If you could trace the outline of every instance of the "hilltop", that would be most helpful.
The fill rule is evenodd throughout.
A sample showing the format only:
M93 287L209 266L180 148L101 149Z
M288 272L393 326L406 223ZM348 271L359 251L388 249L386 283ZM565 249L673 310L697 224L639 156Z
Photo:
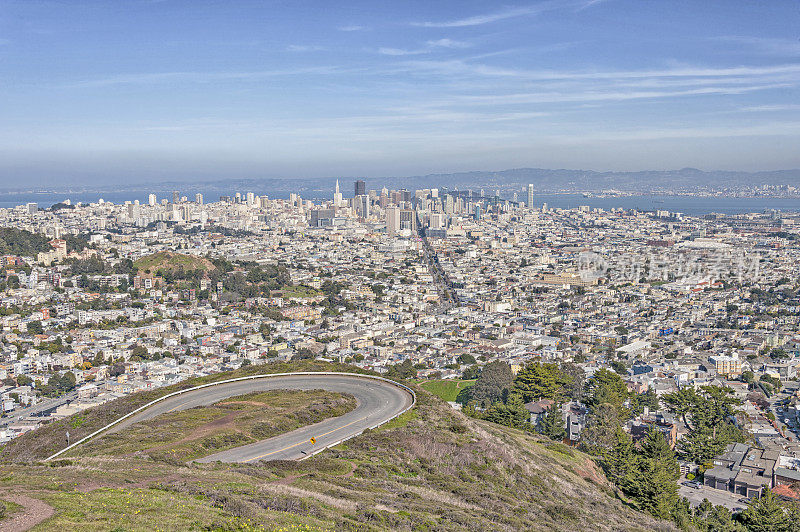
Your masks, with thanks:
M514 429L469 418L453 410L442 400L417 387L418 406L392 422L302 462L269 462L258 464L188 464L161 453L147 455L131 451L131 437L147 438L147 433L131 431L124 445L94 445L51 464L11 462L22 455L4 449L0 471L0 500L11 494L26 494L55 508L55 515L40 526L42 530L68 529L95 530L146 530L158 522L161 529L245 530L294 526L302 530L546 530L550 529L601 530L671 530L672 524L657 521L626 506L591 458L573 449ZM108 418L106 406L58 422L70 426L93 425L98 416ZM53 430L46 427L24 435L25 447L42 449L48 445L36 444L40 437L52 443ZM316 362L296 365L296 370L343 368ZM151 391L148 397L127 397L127 408L153 397ZM276 371L287 370L286 365L276 363ZM214 379L231 376L219 373Z
M167 251L161 251L156 253L142 257L134 262L134 266L141 272L146 272L155 273L159 271L166 272L171 272L197 270L208 272L215 270L216 268L210 260L200 257Z

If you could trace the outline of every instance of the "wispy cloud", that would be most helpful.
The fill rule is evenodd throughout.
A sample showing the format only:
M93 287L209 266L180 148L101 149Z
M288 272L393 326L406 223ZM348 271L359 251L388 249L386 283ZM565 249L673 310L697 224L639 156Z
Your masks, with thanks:
M81 88L100 87L120 85L141 85L171 83L210 83L240 81L253 81L275 77L314 74L331 74L343 71L339 68L327 66L264 71L227 72L169 72L147 73L123 74L94 79L89 79L61 85L61 88Z
M784 57L800 57L800 39L789 39L741 36L725 36L714 38L713 40L742 45L747 48L760 54Z
M715 68L711 67L680 67L659 70L599 71L564 71L519 69L467 62L459 60L438 61L432 60L417 60L404 63L409 68L449 75L458 74L513 78L533 80L584 80L654 78L709 77L753 76L780 74L800 74L800 64L788 64L759 67L744 66Z
M502 20L535 14L553 8L553 3L547 2L535 6L521 7L507 9L500 11L459 19L448 21L435 22L431 21L417 22L413 22L412 25L421 27L436 28L447 28L477 26Z
M658 99L708 95L734 95L787 87L787 84L769 84L738 87L711 87L683 90L637 91L589 90L579 90L572 92L523 93L502 95L480 96L463 96L460 101L476 104L495 105L582 102L613 101L623 101L649 99Z
M419 50L412 50L393 48L386 47L382 47L378 49L378 53L383 55L394 56L404 56L424 54L429 53L429 50L425 49Z
M749 106L740 108L739 110L749 112L772 112L795 111L800 111L800 104L778 104L774 105L765 105Z
M287 51L296 52L320 51L325 49L324 47L315 45L290 45L286 47Z
M449 39L450 38L444 38L436 40L431 40L427 41L427 45L431 47L437 47L455 49L469 48L471 44L467 42Z
M353 32L362 31L368 29L364 26L360 25L344 25L346 26L341 26L337 28L339 31L348 32Z

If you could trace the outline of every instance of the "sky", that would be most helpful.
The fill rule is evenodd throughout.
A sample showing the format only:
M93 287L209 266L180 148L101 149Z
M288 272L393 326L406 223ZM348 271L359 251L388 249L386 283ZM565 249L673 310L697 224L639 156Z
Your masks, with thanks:
M746 1L572 0L503 3L470 0L400 1L96 0L0 0L0 187L246 178L423 175L431 173L530 167L605 170L675 169L689 166L703 169L762 170L800 168L800 3L795 0Z

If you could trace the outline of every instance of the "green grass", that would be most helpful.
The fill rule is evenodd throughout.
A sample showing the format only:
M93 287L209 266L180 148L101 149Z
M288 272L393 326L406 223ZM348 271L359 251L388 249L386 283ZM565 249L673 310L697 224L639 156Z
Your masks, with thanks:
M110 455L122 455L142 452L154 458L182 461L192 460L218 452L272 437L332 417L340 416L355 408L355 399L349 395L319 390L299 391L291 390L252 393L229 398L212 405L168 413L131 426L119 432L99 437L70 451L67 456Z
M196 270L198 269L208 271L215 269L214 265L206 259L198 257L166 251L162 251L138 259L134 264L139 271L149 270L152 274L159 270L175 270L179 269L190 270Z
M475 380L451 380L437 380L424 382L420 384L422 388L446 401L454 402L461 391L474 385Z
M246 366L232 372L218 373L196 378L191 378L174 385L137 393L113 401L38 428L35 435L30 432L24 434L5 445L0 451L0 461L12 461L27 462L45 459L66 446L64 433L69 430L72 441L76 441L143 405L167 394L199 385L232 378L299 371L334 371L376 375L372 372L344 364L308 360L299 362L262 364Z
M0 462L0 492L32 492L53 506L58 514L35 530L192 530L246 530L255 523L269 530L463 530L675 530L671 523L656 520L625 505L616 495L601 470L587 455L534 434L466 417L411 383L418 391L416 407L392 422L303 461L271 461L254 464L188 463L157 459L144 455L113 456L103 455L72 458L54 467L39 463ZM308 366L293 365L296 371Z
M88 493L73 492L52 494L42 498L57 510L56 515L33 529L35 531L51 531L78 530L91 532L96 531L168 531L201 530L240 531L283 530L300 532L326 530L327 527L309 523L315 521L275 512L271 517L273 522L266 527L252 519L235 515L229 512L221 505L206 497L156 489L124 489L102 488Z
M4 499L0 499L0 522L11 517L16 513L22 510L23 506L13 502Z

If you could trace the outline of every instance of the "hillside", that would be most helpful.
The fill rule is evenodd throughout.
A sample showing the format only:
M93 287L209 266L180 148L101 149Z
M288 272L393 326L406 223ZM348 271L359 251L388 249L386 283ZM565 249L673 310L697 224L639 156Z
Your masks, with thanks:
M43 501L55 509L55 514L36 530L76 529L87 530L151 530L154 522L163 530L234 530L273 529L283 526L301 530L547 530L568 528L578 530L669 530L672 526L631 510L619 500L601 472L587 456L572 449L512 429L468 418L452 410L443 401L418 388L418 406L391 423L302 462L270 462L258 464L188 464L160 454L149 456L130 452L128 440L121 454L101 454L121 451L111 446L93 446L88 453L49 464L4 462L0 467L0 499L21 494ZM26 435L27 443L35 445L38 430Z
M7 254L34 257L40 252L50 251L49 239L41 234L32 233L28 231L9 227L0 227L0 254Z
M166 251L161 251L141 258L134 262L134 266L141 272L150 273L154 274L159 271L168 272L199 270L207 272L215 269L214 264L207 259L200 257Z

